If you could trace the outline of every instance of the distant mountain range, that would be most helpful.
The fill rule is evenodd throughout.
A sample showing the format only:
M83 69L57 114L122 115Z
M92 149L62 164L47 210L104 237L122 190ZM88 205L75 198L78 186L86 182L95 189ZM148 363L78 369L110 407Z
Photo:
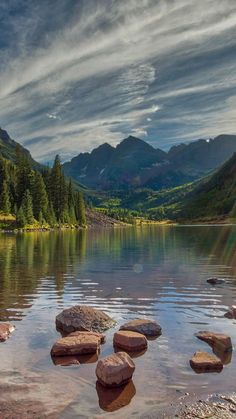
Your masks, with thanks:
M202 139L186 144L181 144L173 147L167 152L155 148L143 140L130 136L114 147L106 143L93 150L91 153L82 153L63 165L65 174L92 189L106 190L117 189L128 189L138 187L150 188L156 190L174 187L197 179L209 173L214 170L231 157L236 150L236 135L221 135L213 139L207 140Z

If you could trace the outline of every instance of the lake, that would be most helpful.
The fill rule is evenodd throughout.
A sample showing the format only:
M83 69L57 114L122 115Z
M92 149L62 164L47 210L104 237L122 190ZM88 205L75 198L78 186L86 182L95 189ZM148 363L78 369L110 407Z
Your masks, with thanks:
M115 418L142 417L166 407L188 393L198 395L220 391L234 390L236 365L235 353L226 360L222 373L197 374L189 367L189 360L198 348L211 353L210 347L193 336L198 330L208 330L222 332L230 335L234 346L236 341L236 321L224 318L224 314L230 305L236 302L236 226L205 226L151 226L96 230L6 234L0 235L0 320L13 322L17 328L8 341L0 344L1 370L1 401L4 397L16 400L38 400L50 414L56 410L61 418L85 418L110 416ZM114 330L129 319L146 317L156 320L163 328L162 336L148 342L148 350L143 354L137 354L134 360L136 367L132 382L122 391L105 391L97 385L95 376L96 360L93 356L82 364L65 367L53 363L50 356L51 347L59 335L55 328L55 316L63 309L76 304L85 304L104 310L117 321L117 327L106 332L107 342L102 346L101 357L113 353L112 340ZM207 277L215 276L226 279L224 284L215 286L206 283Z

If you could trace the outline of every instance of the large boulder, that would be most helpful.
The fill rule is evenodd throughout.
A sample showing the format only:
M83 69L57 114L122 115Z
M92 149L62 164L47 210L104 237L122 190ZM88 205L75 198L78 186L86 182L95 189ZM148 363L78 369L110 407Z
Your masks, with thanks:
M113 345L122 349L126 351L142 351L142 350L147 348L147 340L145 336L139 333L131 331L125 331L121 330L121 331L115 333L113 339Z
M152 336L157 336L161 335L162 328L161 327L158 323L153 320L147 319L136 319L124 324L120 327L120 330L125 330L137 332L149 337Z
M131 380L133 373L135 369L135 365L133 361L127 353L123 352L119 352L108 356L98 361L96 371L96 375L98 380L103 386L108 387L118 387L125 384Z
M11 333L15 330L15 328L12 324L8 323L0 323L0 342L4 342L5 341L9 338Z
M213 349L213 351L217 351L217 352L221 351L223 352L232 350L232 342L230 337L224 334L211 332L207 331L200 331L194 335L201 340L209 344Z
M97 353L100 347L100 338L92 334L81 333L80 335L76 336L69 336L59 339L53 346L51 351L51 355L54 356L81 355L84 354L90 354Z
M231 307L227 313L225 313L225 317L229 318L230 319L236 319L236 306L234 305L232 306Z
M102 332L115 325L115 321L102 311L93 308L88 306L75 306L68 309L63 310L56 318L56 325L57 329L66 333L70 333L76 331L87 331Z
M215 356L208 353L207 352L197 351L194 355L190 361L190 365L195 372L200 373L217 372L221 372L223 368L223 364L220 359Z

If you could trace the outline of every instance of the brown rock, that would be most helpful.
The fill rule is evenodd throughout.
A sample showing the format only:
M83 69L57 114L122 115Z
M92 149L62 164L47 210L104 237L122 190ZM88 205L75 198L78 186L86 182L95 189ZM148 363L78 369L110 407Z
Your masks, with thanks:
M61 367L75 365L80 365L80 363L76 356L54 356L53 355L52 360L54 364L54 365L59 366L63 366Z
M76 331L87 331L102 332L115 325L115 321L102 311L86 306L75 306L68 309L63 310L56 318L56 325L57 329L64 332L69 333Z
M146 336L157 336L161 334L161 327L159 324L152 320L146 319L136 319L126 323L120 327L120 330L127 330L137 332L145 335Z
M225 312L225 317L229 318L230 319L236 319L236 307L234 304L226 314Z
M100 341L98 337L91 335L82 334L78 336L70 336L59 339L53 346L51 352L51 356L59 356L76 355L89 354L96 353L100 346Z
M198 373L215 372L221 372L223 368L223 364L222 364L221 360L214 355L212 355L206 352L199 351L194 354L194 355L190 361L190 365L194 371Z
M208 278L207 281L209 283L212 285L215 285L224 283L225 281L224 279L215 277L210 277L212 278Z
M89 331L75 331L77 332L73 332L67 335L67 337L76 336L81 336L83 334L85 336L93 336L97 338L98 338L100 344L106 343L105 342L105 335L102 334L97 332Z
M113 342L114 346L121 348L124 350L131 351L140 351L146 348L147 348L147 340L145 336L139 333L131 331L125 331L121 330L121 331L115 333L113 338Z
M0 342L4 342L5 341L9 338L11 333L15 330L15 328L12 324L8 323L0 323Z
M133 373L135 369L135 365L133 361L127 353L123 352L118 352L100 360L98 362L96 370L96 375L100 384L106 387L118 387L125 384L131 380Z
M206 342L207 343L213 348L213 351L223 351L223 352L232 350L232 345L231 338L228 336L220 333L216 333L207 331L201 331L195 334L195 336L199 339Z

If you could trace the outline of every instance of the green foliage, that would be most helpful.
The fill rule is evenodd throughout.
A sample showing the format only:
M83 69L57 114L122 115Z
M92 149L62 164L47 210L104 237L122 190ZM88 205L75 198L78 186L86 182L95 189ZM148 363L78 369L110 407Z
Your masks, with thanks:
M2 189L0 197L0 210L5 214L10 214L11 210L11 206L9 190L7 181L5 180L4 180L2 185Z
M27 189L24 193L21 206L25 218L26 224L30 225L34 223L33 208L32 198L29 190Z
M79 192L76 194L76 198L75 213L76 217L80 226L84 226L86 225L86 221L85 208L83 197L81 192Z

